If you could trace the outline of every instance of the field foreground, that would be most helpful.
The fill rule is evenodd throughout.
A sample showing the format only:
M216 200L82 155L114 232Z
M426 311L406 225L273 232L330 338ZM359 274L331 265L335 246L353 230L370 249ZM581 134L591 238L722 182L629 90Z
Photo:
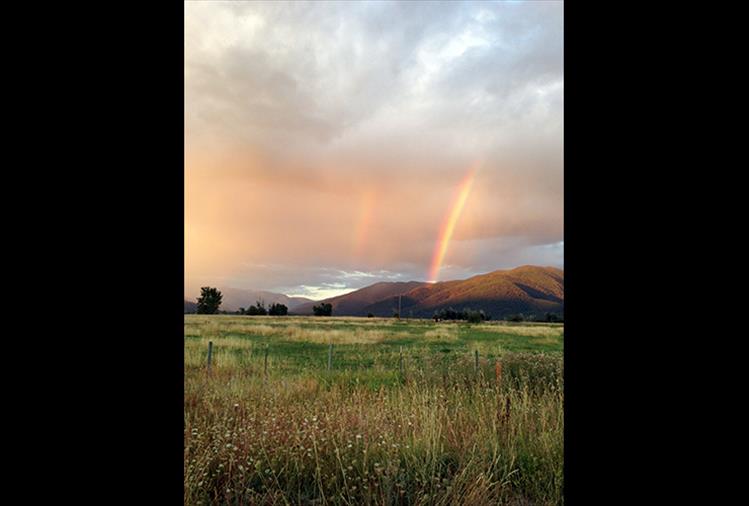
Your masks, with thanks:
M491 323L476 324L370 318L261 317L185 315L185 504L563 504L563 326ZM209 341L213 343L210 371L206 366Z

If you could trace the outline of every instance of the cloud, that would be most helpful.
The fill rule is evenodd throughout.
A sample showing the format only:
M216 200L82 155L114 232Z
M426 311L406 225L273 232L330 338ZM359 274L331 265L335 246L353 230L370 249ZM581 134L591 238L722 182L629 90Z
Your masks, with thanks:
M249 288L281 289L338 282L367 284L394 274L401 279L425 279L439 230L458 183L476 159L484 161L447 253L445 272L487 272L511 262L530 263L553 258L535 247L563 240L563 29L562 2L313 2L304 4L273 2L188 2L185 17L186 281L231 278ZM284 266L277 268L247 268L248 264Z
M355 290L355 288L330 288L315 286L300 285L289 290L287 290L287 295L291 297L303 297L315 300L321 300L346 294Z

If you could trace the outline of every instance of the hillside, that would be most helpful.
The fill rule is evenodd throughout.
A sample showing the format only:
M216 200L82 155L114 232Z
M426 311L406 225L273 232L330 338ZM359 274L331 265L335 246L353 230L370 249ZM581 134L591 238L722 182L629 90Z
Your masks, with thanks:
M367 316L366 308L375 303L381 301L391 301L399 295L404 294L416 288L426 285L426 283L413 281L407 282L380 282L355 291L347 294L326 299L323 301L315 301L305 304L299 306L294 309L292 313L301 315L313 313L313 306L325 302L332 304L334 315L356 315Z
M516 313L535 314L542 317L545 312L563 313L564 297L564 275L562 270L552 267L522 266L511 270L499 270L462 280L449 281L432 284L413 282L414 287L406 291L395 283L379 283L348 294L324 300L333 304L333 315L365 316L370 312L376 316L391 316L398 305L397 295L402 294L402 316L430 317L438 310L451 307L457 310L465 308L480 309L495 319ZM367 300L375 299L378 292L387 294L367 304L362 304ZM297 312L308 306L299 306Z

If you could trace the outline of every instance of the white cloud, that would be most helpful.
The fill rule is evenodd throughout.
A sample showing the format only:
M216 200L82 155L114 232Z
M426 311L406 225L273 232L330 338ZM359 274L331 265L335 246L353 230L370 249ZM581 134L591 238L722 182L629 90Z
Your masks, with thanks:
M322 300L328 298L346 294L356 290L356 288L332 288L324 286L315 286L301 285L295 290L290 290L285 294L291 297L305 297L314 300Z

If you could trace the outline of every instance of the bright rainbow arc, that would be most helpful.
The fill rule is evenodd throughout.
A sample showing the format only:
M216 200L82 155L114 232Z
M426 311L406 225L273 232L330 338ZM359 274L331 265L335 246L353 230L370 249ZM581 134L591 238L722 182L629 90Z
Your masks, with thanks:
M440 233L439 239L436 245L428 277L430 282L436 282L443 261L457 222L460 216L471 190L476 172L479 164L475 162L459 185L457 194L454 200L450 211L442 225Z

